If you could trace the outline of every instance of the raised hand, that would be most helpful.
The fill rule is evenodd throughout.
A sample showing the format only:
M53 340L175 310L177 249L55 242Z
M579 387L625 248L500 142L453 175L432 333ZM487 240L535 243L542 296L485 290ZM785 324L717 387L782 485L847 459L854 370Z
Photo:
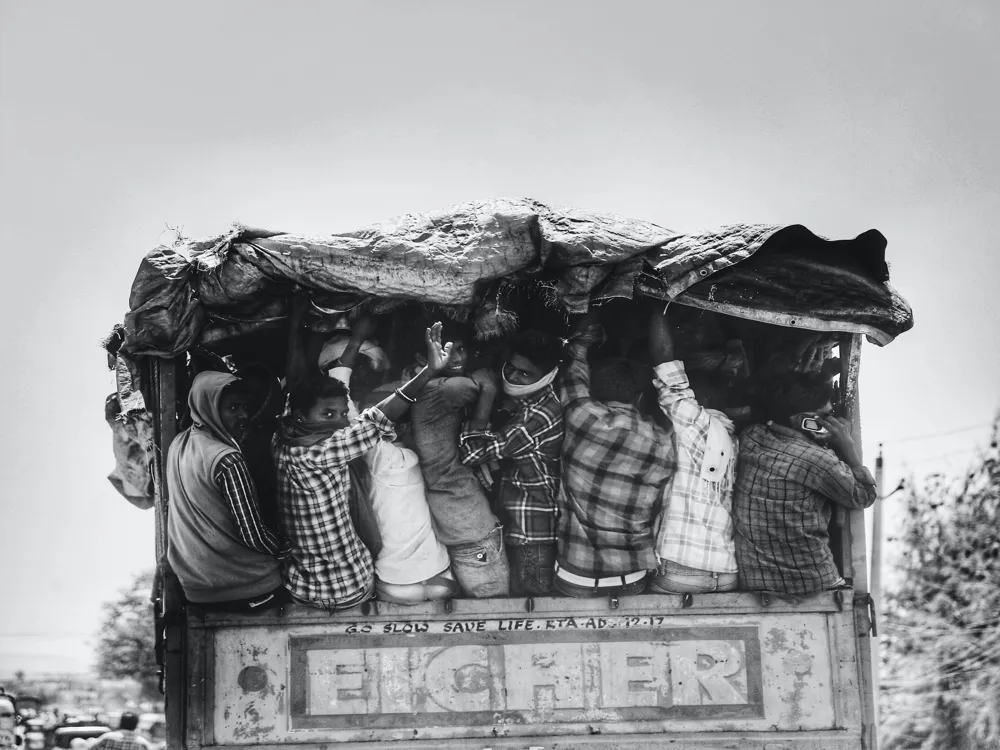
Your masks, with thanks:
M818 422L829 431L829 436L825 441L838 455L846 463L852 467L858 468L863 465L852 434L852 427L850 421L846 418L829 415L819 417Z
M442 323L439 320L430 327L426 329L425 337L427 345L427 368L435 373L439 372L445 368L450 357L453 344L450 342L442 345L441 336Z

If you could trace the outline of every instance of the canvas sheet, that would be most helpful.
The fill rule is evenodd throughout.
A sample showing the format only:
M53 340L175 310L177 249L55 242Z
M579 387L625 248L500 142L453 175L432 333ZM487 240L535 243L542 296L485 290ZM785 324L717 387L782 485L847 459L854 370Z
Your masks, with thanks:
M224 234L202 241L182 240L155 248L144 258L132 285L124 349L133 356L174 356L200 343L221 340L283 319L294 287L379 299L384 308L408 300L453 309L456 318L474 315L501 280L540 284L570 313L584 313L590 304L611 298L645 295L751 316L781 324L863 332L882 345L912 326L912 313L902 298L889 286L884 257L886 239L874 229L852 240L828 241L799 226L737 225L686 235L643 221L572 209L556 209L529 198L468 202L440 212L408 215L363 229L315 238L238 226Z

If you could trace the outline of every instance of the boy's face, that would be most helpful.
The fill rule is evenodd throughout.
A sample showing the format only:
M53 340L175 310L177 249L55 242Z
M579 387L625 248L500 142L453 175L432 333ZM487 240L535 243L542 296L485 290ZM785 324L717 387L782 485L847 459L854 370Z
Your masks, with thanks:
M317 399L311 408L301 414L302 420L326 429L337 430L348 427L350 423L348 404L347 398L342 396Z
M442 374L450 376L462 375L464 373L468 359L468 354L464 340L457 339L452 342L452 349Z
M534 384L547 374L539 367L524 356L520 354L512 354L508 362L503 365L503 374L507 381L513 385L524 386Z
M242 444L247 434L250 413L249 402L246 396L241 393L232 391L225 388L219 398L219 411L220 419L225 430L238 444Z

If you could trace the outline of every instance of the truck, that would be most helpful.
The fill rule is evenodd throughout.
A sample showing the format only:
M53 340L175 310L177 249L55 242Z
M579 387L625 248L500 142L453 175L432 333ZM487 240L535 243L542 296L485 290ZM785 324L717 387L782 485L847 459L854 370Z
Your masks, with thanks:
M296 605L253 615L210 613L186 602L165 561L165 524L171 503L162 468L171 439L186 426L185 401L193 370L207 359L236 373L255 367L280 376L291 294L305 290L312 295L315 329L334 332L364 310L380 314L382 342L392 358L424 321L444 315L470 322L486 349L519 325L561 328L592 307L603 313L609 337L625 350L643 342L634 323L636 305L663 304L688 332L686 366L728 372L738 402L743 385L778 369L825 368L839 383L838 413L849 419L860 444L859 371L863 338L884 346L913 325L910 307L889 284L885 237L873 229L847 240L828 240L799 225L740 224L689 234L614 215L551 207L529 198L471 202L434 213L409 215L356 231L314 238L241 226L200 242L180 237L147 253L133 284L129 310L111 353L118 366L118 396L152 426L153 446L148 455L159 565L155 598L168 748L229 750L340 746L359 750L395 743L416 749L755 748L762 750L843 750L878 746L873 664L877 618L868 586L864 512L836 510L829 543L848 588L800 598L778 598L747 591L712 594L456 599L406 606L374 600L335 614Z

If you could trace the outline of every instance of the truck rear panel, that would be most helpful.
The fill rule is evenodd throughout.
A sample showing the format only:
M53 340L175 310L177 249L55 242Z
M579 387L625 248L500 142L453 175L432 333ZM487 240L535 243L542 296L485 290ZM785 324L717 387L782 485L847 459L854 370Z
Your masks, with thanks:
M859 631L867 628L867 605L847 591L819 595L797 603L773 601L765 607L756 595L744 593L581 600L558 598L454 601L450 613L442 602L412 607L385 605L333 615L293 606L280 615L237 616L189 614L187 748L295 745L369 747L400 740L415 748L691 747L730 748L859 748L868 723L860 699Z

